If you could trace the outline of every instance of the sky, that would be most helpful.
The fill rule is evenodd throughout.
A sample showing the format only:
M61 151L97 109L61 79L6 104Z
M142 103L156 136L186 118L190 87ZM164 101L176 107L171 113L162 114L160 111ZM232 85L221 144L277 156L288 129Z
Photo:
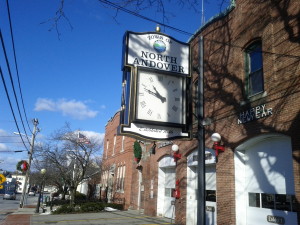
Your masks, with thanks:
M24 115L13 52L6 1L2 0L0 4L0 26L21 114L25 129L22 124L13 91L3 49L0 46L0 64L5 82L17 123L16 125L5 90L2 80L0 82L0 169L14 171L19 160L28 160L28 154L24 152L19 153L7 151L26 150L19 137L13 133L18 131L31 137L31 131L33 127L32 118L38 118L40 131L37 136L36 141L40 143L68 122L73 130L79 130L89 138L103 139L107 122L120 109L122 73L121 69L122 47L123 36L126 31L143 32L154 31L157 24L126 13L103 5L97 0L64 0L64 17L58 21L58 32L53 28L56 12L60 5L60 0L9 0L9 5L17 63L18 72L27 119ZM169 19L163 21L162 16L153 8L139 12L144 16L192 34L201 27L201 1L197 8L198 12L186 6L180 6L177 0L173 0L170 5L167 0L165 9ZM229 5L228 0L221 4L223 0L204 0L204 15L206 22ZM190 36L168 28L161 27L162 32L180 41L187 42Z

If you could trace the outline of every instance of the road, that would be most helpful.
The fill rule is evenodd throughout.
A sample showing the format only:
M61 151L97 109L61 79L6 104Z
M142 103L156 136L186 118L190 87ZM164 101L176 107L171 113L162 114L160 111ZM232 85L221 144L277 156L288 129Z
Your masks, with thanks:
M3 200L3 196L0 196L0 222L4 220L5 217L9 214L13 212L19 208L20 198L21 198L21 194L17 194L16 196L16 200ZM35 205L37 201L38 197L36 196L28 196L26 200L25 199L25 204L30 205Z

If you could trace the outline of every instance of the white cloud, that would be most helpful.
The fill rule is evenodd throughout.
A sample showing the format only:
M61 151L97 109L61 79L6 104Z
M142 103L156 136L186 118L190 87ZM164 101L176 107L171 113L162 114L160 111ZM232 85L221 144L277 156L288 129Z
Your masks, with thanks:
M74 119L85 120L83 119L93 118L97 116L98 112L93 110L89 109L85 102L73 100L59 99L55 101L51 99L43 98L38 98L35 105L35 111L53 111L62 113L62 115L71 117Z
M1 143L0 144L0 149L1 151L5 151L9 149L8 148L5 144Z
M11 171L12 172L16 170L16 166L19 161L23 159L20 158L15 156L16 157L10 156L6 157L5 157L2 163L0 163L0 168L3 170Z
M35 109L33 110L38 111L57 111L56 109L56 105L54 101L50 99L42 98L38 98L36 103L35 105Z

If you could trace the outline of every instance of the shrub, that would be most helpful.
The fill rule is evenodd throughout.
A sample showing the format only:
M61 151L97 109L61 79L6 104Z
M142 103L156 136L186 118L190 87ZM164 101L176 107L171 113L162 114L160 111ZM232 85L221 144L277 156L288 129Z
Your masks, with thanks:
M54 200L51 202L52 201L46 202L46 206L50 206L52 203L52 206L57 205L64 205L69 203L71 201L67 200L60 200L56 199Z
M98 203L93 202L89 203L86 203L81 205L80 207L80 211L83 212L98 212L103 210L104 209L104 205L102 203Z
M124 208L122 204L111 203L97 202L83 202L83 201L79 203L75 203L75 206L71 206L68 204L61 205L61 206L57 208L57 210L52 213L54 214L58 214L77 213L96 212L98 212L103 211L105 207L109 207L120 210L123 210ZM60 200L60 203L62 203L62 200Z
M75 195L75 201L78 200L86 200L86 195L78 192L76 192Z
M69 205L70 204L64 204L66 205L62 205L59 207L54 211L53 210L53 214L58 214L69 213L73 213L75 212L75 208L74 207Z

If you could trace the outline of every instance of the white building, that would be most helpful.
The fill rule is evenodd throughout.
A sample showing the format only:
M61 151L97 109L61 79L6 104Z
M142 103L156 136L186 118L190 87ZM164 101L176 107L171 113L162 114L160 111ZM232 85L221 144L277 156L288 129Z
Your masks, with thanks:
M17 193L22 193L25 185L25 175L19 174L16 174L12 175L12 178L15 178L18 184L18 188L16 190Z

